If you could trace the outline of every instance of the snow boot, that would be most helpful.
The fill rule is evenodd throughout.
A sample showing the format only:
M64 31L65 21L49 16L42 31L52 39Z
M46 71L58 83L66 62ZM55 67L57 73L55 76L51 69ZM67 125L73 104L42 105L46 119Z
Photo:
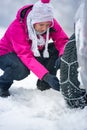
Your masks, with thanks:
M37 88L42 91L52 88L49 86L49 84L42 80L42 81L38 79L37 82Z
M1 88L0 89L0 97L6 97L10 96L9 90L5 90Z
M80 86L80 83L78 79L78 72L77 70L78 68L77 53L76 47L75 34L73 34L69 41L66 45L64 53L61 59L60 75L60 85L61 91L64 96L64 98L66 102L70 108L85 108L83 107L87 106L87 101L86 90L84 89L82 89L78 86Z
M10 96L9 88L10 88L12 83L1 83L0 81L0 97L6 97Z

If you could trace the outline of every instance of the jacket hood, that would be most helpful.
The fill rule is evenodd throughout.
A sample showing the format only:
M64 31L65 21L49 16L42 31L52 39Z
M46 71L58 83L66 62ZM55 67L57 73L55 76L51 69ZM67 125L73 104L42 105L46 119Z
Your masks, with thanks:
M16 17L19 21L23 21L26 22L27 17L29 13L32 10L33 4L26 5L24 6L18 10L17 14L16 14ZM50 31L56 31L56 28L54 24L54 29L53 28L50 28ZM56 21L54 20L54 21ZM54 22L55 23L55 22Z
M25 21L29 12L32 10L33 4L29 5L26 5L19 9L16 15L16 18L21 21L24 20Z

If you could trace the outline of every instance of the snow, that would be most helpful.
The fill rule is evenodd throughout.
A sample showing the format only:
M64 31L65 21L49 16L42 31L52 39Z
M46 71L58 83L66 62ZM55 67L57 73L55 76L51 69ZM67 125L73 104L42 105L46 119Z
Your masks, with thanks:
M36 84L37 78L32 72L28 77L21 81L14 81L14 83L10 89L11 96L7 98L1 98L0 96L0 130L87 130L87 107L86 107L83 109L72 109L68 108L60 92L56 91L52 89L44 91L41 91L36 88ZM4 28L0 28L0 37L2 36L5 30ZM3 73L2 69L1 71L0 69L0 75L4 74Z

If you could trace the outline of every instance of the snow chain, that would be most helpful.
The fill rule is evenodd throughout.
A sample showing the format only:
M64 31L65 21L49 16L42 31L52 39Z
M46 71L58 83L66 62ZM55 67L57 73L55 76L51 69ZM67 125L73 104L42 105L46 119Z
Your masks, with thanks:
M87 104L87 100L86 93L85 89L82 89L79 87L80 83L78 80L78 71L77 73L78 65L77 59L76 46L75 35L73 35L70 39L65 48L64 54L61 59L61 63L60 76L60 85L61 91L64 96L64 98L69 106L72 108L79 108L77 107L84 108Z

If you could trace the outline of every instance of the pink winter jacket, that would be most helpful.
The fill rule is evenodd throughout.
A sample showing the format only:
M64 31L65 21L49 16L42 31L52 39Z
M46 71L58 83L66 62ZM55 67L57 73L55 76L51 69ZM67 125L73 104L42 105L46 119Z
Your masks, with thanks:
M16 19L11 23L4 35L0 41L0 55L4 55L8 53L13 52L17 54L17 55L21 60L27 67L30 70L40 79L42 79L45 74L48 73L48 70L40 63L36 60L34 56L32 51L31 50L31 46L32 42L29 38L27 27L26 21L28 13L32 10L33 5L29 5L22 7L17 13ZM59 55L62 55L64 50L64 47L67 41L68 41L68 37L67 36L57 21L54 18L54 26L49 30L51 30L50 32L50 36L49 36L54 42L56 48L59 52Z

